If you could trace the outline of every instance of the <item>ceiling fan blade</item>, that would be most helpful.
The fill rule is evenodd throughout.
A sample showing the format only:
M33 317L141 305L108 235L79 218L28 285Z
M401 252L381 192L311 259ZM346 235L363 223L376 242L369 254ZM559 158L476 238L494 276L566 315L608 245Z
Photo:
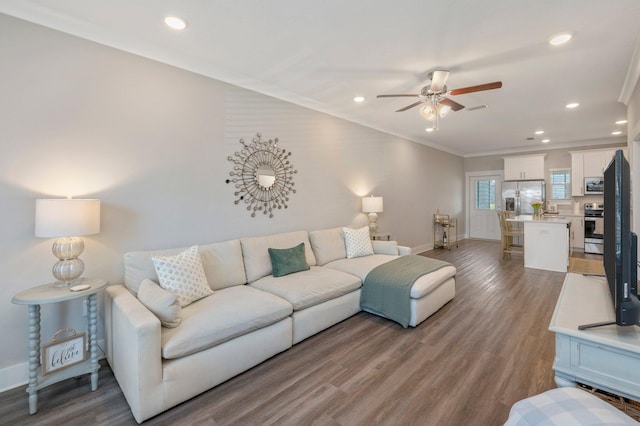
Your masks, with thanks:
M463 94L475 92L488 90L497 89L502 87L502 82L498 81L499 82L494 82L480 85L463 88L455 89L450 91L449 94L453 96Z
M416 102L405 107L396 111L397 112L402 112L412 108L421 104L425 102L425 100L421 100L417 102Z
M417 94L387 94L385 95L377 95L377 98L398 97L417 97L421 95Z
M431 78L431 89L434 93L438 93L442 91L445 87L446 81L450 73L449 71L439 70L435 70L437 71L433 71Z
M441 104L449 106L453 111L458 111L466 107L448 98L441 98L439 102Z

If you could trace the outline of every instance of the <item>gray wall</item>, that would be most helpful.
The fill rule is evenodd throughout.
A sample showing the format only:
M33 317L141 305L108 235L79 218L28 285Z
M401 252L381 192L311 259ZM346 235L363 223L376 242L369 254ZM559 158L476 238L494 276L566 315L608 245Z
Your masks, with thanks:
M174 247L293 230L366 225L366 217L361 211L360 197L371 194L384 196L384 212L379 217L380 229L389 232L400 244L423 249L432 245L431 215L438 209L463 219L464 170L462 158L246 90L9 17L0 14L0 54L1 116L0 198L2 202L0 236L0 270L4 274L0 299L0 333L3 337L0 364L0 391L26 380L27 340L27 307L11 304L13 294L52 280L50 269L55 260L51 252L52 239L34 238L34 199L70 196L102 199L102 233L85 237L85 276L104 278L115 284L122 281L122 254L130 250ZM291 196L288 210L277 211L274 218L251 218L244 207L234 205L233 186L224 183L232 166L227 157L240 149L239 138L252 138L259 131L267 138L280 137L280 146L292 152L291 160L299 172L295 177L297 193ZM53 332L66 326L84 331L80 302L43 306L43 342L49 341Z

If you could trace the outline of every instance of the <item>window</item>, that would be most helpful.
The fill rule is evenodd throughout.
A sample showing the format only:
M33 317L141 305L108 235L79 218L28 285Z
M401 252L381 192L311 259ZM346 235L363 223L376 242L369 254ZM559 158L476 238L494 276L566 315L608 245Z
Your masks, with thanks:
M569 200L571 197L571 173L570 169L554 169L550 170L550 179L551 187L550 196L551 200Z
M476 183L476 207L475 205L476 210L495 210L495 180L477 180Z

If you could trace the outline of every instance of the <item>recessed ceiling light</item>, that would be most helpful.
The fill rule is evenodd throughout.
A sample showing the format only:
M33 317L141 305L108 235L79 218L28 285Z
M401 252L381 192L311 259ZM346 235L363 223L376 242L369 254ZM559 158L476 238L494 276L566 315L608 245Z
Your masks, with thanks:
M365 99L365 98L361 96L357 96L353 98L354 101L359 103L364 101Z
M539 130L534 132L536 133L534 134L539 135L544 134L544 131L543 130Z
M567 43L572 38L572 34L568 33L562 33L554 36L549 39L549 44L555 46L561 45Z
M187 24L185 20L181 18L174 16L167 16L164 20L165 24L171 28L178 30L182 30L186 28Z
M571 103L570 103L566 105L566 108L571 109L577 108L579 105L579 103L575 102Z
M614 135L618 135L622 134L622 131L615 131L610 134Z
M626 124L628 122L625 118L625 120L619 120L615 122L615 124L622 125L622 124Z
M545 143L549 143L550 141L550 139L544 139L540 142Z
M433 132L435 129L432 127L428 127L430 128L426 128L425 131L428 132Z

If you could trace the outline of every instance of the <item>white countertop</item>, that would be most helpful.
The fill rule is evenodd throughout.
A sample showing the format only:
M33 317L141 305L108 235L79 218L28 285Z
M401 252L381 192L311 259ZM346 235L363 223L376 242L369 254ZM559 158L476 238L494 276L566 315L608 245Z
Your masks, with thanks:
M579 213L567 212L551 213L545 212L544 215L553 217L554 216L558 216L563 217L561 216L572 217L583 217L585 212L581 211Z
M562 224L566 225L571 223L570 219L565 219L567 218L561 216L559 217L551 217L547 216L535 217L531 215L520 215L513 218L506 219L507 221L516 222L530 222L539 223L558 224Z

